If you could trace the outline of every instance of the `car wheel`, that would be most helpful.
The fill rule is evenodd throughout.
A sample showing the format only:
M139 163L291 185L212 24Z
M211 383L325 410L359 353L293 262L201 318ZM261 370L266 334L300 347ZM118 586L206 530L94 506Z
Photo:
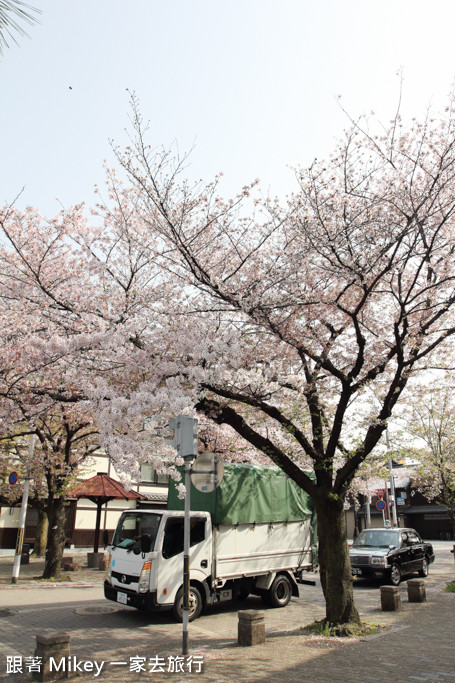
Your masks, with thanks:
M189 604L188 619L190 622L197 618L200 614L203 606L201 595L198 589L194 586L190 586L189 595ZM174 602L173 611L174 619L178 622L183 622L183 586L178 591Z
M395 586L399 585L401 581L401 570L398 564L393 564L390 573L390 583Z
M428 576L429 570L429 565L428 560L425 556L422 562L422 567L419 571L419 576L424 577Z
M285 607L290 601L292 594L292 587L289 578L284 575L278 575L273 582L271 587L267 592L265 596L265 602L273 607Z

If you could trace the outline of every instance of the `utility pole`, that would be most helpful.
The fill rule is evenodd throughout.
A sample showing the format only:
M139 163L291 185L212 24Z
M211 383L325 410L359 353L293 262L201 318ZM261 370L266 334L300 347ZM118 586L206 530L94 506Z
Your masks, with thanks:
M12 579L12 583L16 585L20 570L21 557L23 545L25 526L29 492L30 478L30 465L32 461L34 451L34 447L36 435L34 433L29 436L29 445L27 467L27 472L24 483L20 515L15 554L13 566Z
M391 495L390 495L392 506L391 504L392 514L392 522L394 527L398 527L397 515L396 502L395 489L392 459L388 456L388 463L389 471L390 489ZM386 427L386 444L388 453L389 456L390 449L389 435L388 431L388 427Z

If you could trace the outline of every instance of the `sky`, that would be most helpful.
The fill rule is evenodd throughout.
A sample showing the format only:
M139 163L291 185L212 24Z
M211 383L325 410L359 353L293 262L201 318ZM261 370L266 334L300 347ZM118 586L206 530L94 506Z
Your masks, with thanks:
M148 142L153 146L177 146L182 154L191 150L188 176L209 181L219 172L224 172L223 192L229 196L257 177L264 193L282 197L295 189L293 168L327 156L350 123L344 109L354 118L372 111L386 124L396 113L402 77L402 115L423 117L429 105L441 108L455 80L455 2L447 0L367 0L27 0L42 11L39 24L28 29L29 37L22 37L0 57L0 204L14 202L21 209L31 204L48 217L77 202L95 203L93 187L104 182L103 162L116 166L110 140L123 147L131 130L129 92L135 91L144 120L149 121Z

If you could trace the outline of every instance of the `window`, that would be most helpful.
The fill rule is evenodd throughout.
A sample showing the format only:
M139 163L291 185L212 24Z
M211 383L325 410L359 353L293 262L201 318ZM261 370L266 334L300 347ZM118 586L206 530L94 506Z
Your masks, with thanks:
M160 484L168 485L169 475L160 473L158 473L154 467L150 464L143 464L141 467L141 481L145 483Z
M422 542L421 541L418 535L415 531L409 531L408 534L408 539L410 544L413 545L419 544Z
M123 513L118 523L112 542L113 546L129 549L140 548L141 536L145 534L150 535L152 543L151 549L153 549L156 536L162 516L154 513L143 512L138 510L138 511Z
M168 559L184 551L184 518L169 518L166 523L162 553L164 558ZM191 517L190 547L202 542L205 538L205 518Z

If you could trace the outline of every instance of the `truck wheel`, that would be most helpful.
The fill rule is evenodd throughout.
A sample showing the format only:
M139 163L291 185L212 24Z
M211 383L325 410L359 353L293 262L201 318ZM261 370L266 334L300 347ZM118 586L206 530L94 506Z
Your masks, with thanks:
M285 607L290 601L292 594L292 589L291 584L287 576L283 575L278 575L273 582L271 587L266 595L266 603L273 607Z
M398 564L393 564L391 569L390 572L390 582L393 586L397 586L400 584L401 580L401 570Z
M427 557L424 557L423 561L422 562L422 567L419 571L419 575L420 577L424 577L428 576L429 570L429 565Z
M189 607L188 618L190 622L197 618L200 614L203 606L201 595L198 589L194 586L190 586L189 595ZM172 612L175 620L178 622L183 622L183 586L177 592Z

